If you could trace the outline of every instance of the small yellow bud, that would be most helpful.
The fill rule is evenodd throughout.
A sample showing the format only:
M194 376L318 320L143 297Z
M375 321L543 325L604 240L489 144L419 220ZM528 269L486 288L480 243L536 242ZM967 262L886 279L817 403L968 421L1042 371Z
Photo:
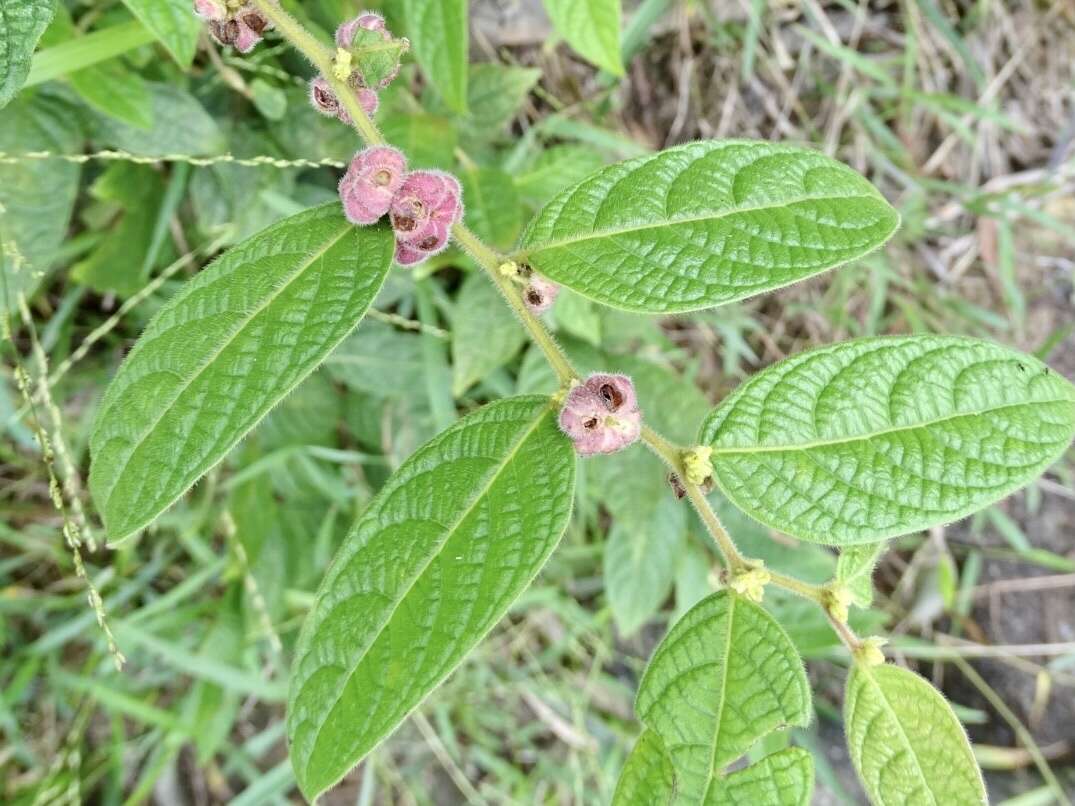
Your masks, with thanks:
M350 78L352 71L352 55L349 51L339 48L335 55L333 72L337 80L342 81L346 81Z
M887 639L877 636L872 636L862 641L862 642L855 652L856 660L866 666L878 666L885 664L885 656L881 648L887 643Z
M822 604L831 617L842 624L846 624L849 616L849 607L852 602L852 594L844 585L833 583L822 591Z
M518 275L519 271L518 264L513 261L507 261L502 263L498 267L498 272L505 277L514 277Z
M729 582L730 587L737 593L754 602L759 603L763 600L765 587L771 580L771 574L759 563L757 566L734 575Z
M710 446L697 446L684 452L682 456L684 474L688 481L696 485L700 485L713 475L713 467L710 460L713 450Z

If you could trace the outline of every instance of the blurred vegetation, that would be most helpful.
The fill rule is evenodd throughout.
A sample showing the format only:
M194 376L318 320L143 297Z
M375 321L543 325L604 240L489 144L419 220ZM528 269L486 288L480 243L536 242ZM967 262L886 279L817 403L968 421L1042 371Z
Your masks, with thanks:
M0 798L4 803L296 803L284 742L283 709L290 649L316 586L349 525L392 470L419 445L462 413L503 395L552 387L552 374L464 255L453 249L413 272L395 270L367 321L215 471L141 536L110 549L93 540L95 516L82 489L89 429L104 386L146 322L181 282L226 248L282 217L329 198L358 141L347 128L318 116L305 101L309 67L274 36L247 58L216 47L192 24L157 42L122 2L66 0L41 42L26 89L0 113L0 231L12 338L0 344ZM688 440L705 410L754 370L811 345L876 333L931 331L988 336L1033 352L1075 378L1075 5L1033 0L629 2L623 25L625 80L595 70L554 38L537 2L473 2L469 115L451 112L411 65L383 96L376 122L416 165L451 169L464 180L468 224L496 246L511 245L531 213L558 190L605 163L693 138L744 137L811 143L865 173L901 211L904 227L883 253L771 296L681 318L651 319L610 311L564 291L550 321L581 367L631 372L646 410L668 435ZM638 445L617 462L586 461L572 526L547 568L478 651L326 803L606 803L637 730L631 706L639 671L668 622L712 588L715 560L693 515L668 495L661 466ZM1070 456L1030 489L962 524L899 540L878 569L876 607L853 617L862 630L888 630L899 655L942 684L968 725L996 802L1054 803L1039 767L1047 762L1072 792L1075 749L1075 468ZM846 760L839 723L841 649L817 610L774 592L766 599L810 663L819 720L789 738L817 755L820 803L863 802ZM729 511L727 524L746 554L816 582L829 577L836 557L823 547L795 544ZM284 2L324 36L360 8L348 0ZM75 565L83 561L126 663L119 673ZM88 525L76 555L62 537L65 520L81 520ZM397 2L382 4L393 31L408 33ZM64 514L54 506L49 472L64 485Z

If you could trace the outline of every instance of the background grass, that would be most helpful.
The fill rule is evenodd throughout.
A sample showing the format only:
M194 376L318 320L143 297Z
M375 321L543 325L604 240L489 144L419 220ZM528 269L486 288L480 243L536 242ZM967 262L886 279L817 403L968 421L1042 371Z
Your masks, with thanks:
M274 220L327 198L356 142L349 132L307 109L301 78L309 69L273 37L245 59L202 40L192 66L178 66L119 2L68 3L41 43L28 89L0 115L0 217L8 292L28 291L0 351L0 802L296 803L284 740L283 709L290 647L336 544L391 470L446 422L488 400L549 383L539 355L521 346L494 356L449 334L475 307L460 302L471 266L455 251L414 272L395 271L370 320L215 471L144 534L112 550L100 545L93 508L82 490L89 430L103 387L149 317L182 281L224 248ZM468 216L490 238L509 244L530 212L554 191L602 163L695 138L748 137L812 144L868 175L901 211L904 226L887 249L851 266L759 299L681 318L655 320L605 311L565 293L550 321L579 361L627 369L664 401L669 431L692 433L699 414L753 371L807 347L859 335L929 331L986 336L1033 352L1075 379L1075 7L1066 2L642 1L624 13L625 81L599 73L557 42L537 2L472 2L472 58L519 69L472 75L472 117L451 115L410 66L383 99L379 122L417 161L452 168L468 180ZM398 732L324 801L330 803L606 803L638 729L631 706L638 675L670 620L714 585L713 558L693 518L668 510L659 472L639 450L616 462L586 462L572 526L550 564L499 627ZM1039 483L970 520L897 541L877 570L877 606L857 623L891 635L896 657L941 684L968 725L995 803L1058 803L1075 783L1075 471L1070 454ZM818 761L818 803L864 802L843 750L839 713L846 661L826 625L798 604L771 594L767 599L810 662L818 718L809 730L772 738L808 746ZM799 546L729 513L729 525L744 551L804 577L824 578L834 557L823 549ZM646 546L648 561L629 578L654 605L612 603L607 586L611 543ZM358 8L345 0L317 0L300 9L323 32ZM95 611L104 612L126 664L120 673ZM629 502L616 493L627 475L647 481ZM83 541L75 554L63 537L65 522ZM80 562L102 603L88 603ZM50 469L61 486L62 515L50 490ZM135 120L148 102L155 111L147 129ZM404 35L406 26L388 3L389 22ZM483 80L497 89L475 102Z

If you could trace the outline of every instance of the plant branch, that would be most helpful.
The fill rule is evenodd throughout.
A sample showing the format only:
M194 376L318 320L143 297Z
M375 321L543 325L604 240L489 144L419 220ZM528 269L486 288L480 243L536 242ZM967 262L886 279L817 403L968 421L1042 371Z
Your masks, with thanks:
M580 379L580 375L542 321L529 310L511 276L500 271L507 259L488 246L461 222L451 228L452 237L485 271L542 352L564 386ZM254 4L274 25L280 34L308 59L329 83L351 118L354 127L367 145L386 145L386 141L359 103L349 86L334 75L334 54L313 36L294 18L271 0L251 0ZM677 474L694 508L710 533L728 569L734 573L752 568L751 562L740 553L707 498L704 489L687 478L683 465L684 448L676 445L648 426L643 425L641 438L644 444ZM791 577L769 571L773 584L821 604L821 589ZM841 640L853 651L861 643L847 625L836 620L822 607Z

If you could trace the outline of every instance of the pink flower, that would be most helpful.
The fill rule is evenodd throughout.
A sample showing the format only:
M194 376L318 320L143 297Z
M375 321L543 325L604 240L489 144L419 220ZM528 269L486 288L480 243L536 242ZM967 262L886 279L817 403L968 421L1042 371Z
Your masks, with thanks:
M577 452L583 456L614 453L638 441L641 431L641 415L632 381L624 375L598 373L590 376L581 384L574 386L568 394L559 417L560 428L573 440Z
M415 171L408 174L391 205L390 211L392 224L397 240L397 257L403 265L412 265L443 250L447 245L450 234L450 228L462 218L461 188L457 179L452 175L438 171Z
M403 184L407 163L400 151L390 147L370 147L356 154L339 185L339 192L347 218L353 223L363 225L373 224L388 212L393 199Z
M528 285L523 291L523 300L529 310L534 314L539 315L550 309L559 293L561 287L538 275L533 275Z

